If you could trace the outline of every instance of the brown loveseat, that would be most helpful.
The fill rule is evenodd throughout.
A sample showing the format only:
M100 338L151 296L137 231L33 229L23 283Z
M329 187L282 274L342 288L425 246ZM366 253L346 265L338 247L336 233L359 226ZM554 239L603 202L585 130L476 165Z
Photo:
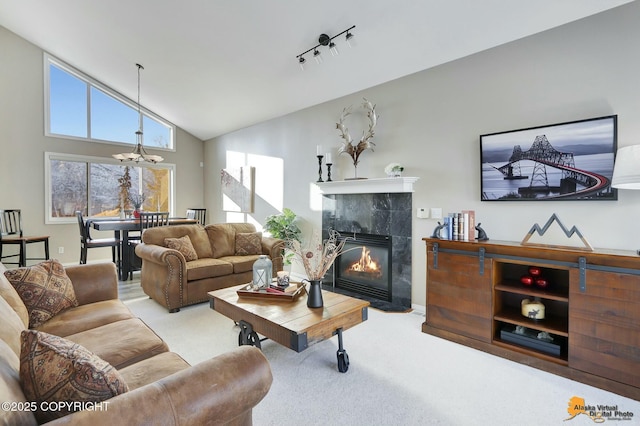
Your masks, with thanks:
M79 305L62 311L39 326L37 330L60 336L89 350L115 368L128 387L128 391L110 398L107 406L100 410L85 409L48 422L49 425L66 424L100 425L135 424L193 425L215 424L250 425L252 409L267 393L273 380L267 360L257 348L245 346L190 367L179 355L168 351L166 343L129 310L117 297L117 276L114 263L73 266L66 268L66 274L70 279ZM21 335L32 319L19 295L4 275L6 268L0 262L0 401L3 405L0 411L0 425L33 425L38 424L32 409L35 401L27 401L23 389L24 383L20 376Z
M200 225L180 225L150 228L143 232L142 243L136 246L135 252L142 260L141 285L146 294L172 312L177 312L181 307L208 301L208 292L227 287L252 282L252 266L260 254L268 255L273 262L273 274L282 269L283 261L281 255L284 244L283 240L262 236L251 223L226 223L224 224L211 224L204 227ZM189 251L168 248L168 239L179 239L187 236L196 253L191 258L198 257L193 260L187 260Z

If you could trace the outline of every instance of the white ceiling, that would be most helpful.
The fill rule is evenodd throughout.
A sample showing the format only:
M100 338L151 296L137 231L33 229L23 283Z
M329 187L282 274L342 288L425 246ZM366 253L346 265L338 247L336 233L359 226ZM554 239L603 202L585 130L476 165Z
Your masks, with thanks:
M143 64L141 104L203 140L349 94L630 2L625 0L326 0L322 2L298 0L120 0L97 1L76 0L0 0L0 24L15 33L132 99L136 99L137 63ZM341 37L336 40L341 55L333 57L323 48L324 63L317 65L309 56L307 69L303 72L297 65L296 55L314 46L321 32L332 36L352 26L358 44L350 49Z

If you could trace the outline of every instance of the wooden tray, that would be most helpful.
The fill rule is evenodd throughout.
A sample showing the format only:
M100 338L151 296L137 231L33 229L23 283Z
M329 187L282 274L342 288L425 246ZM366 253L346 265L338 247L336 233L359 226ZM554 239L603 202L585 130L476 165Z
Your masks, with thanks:
M251 285L250 284L236 291L239 297L244 297L261 299L266 300L268 299L273 300L279 300L286 301L290 302L296 300L301 294L305 292L305 288L304 284L297 282L291 282L289 286L295 286L299 287L293 292L289 293L278 293L274 291L260 290L258 291L250 290Z

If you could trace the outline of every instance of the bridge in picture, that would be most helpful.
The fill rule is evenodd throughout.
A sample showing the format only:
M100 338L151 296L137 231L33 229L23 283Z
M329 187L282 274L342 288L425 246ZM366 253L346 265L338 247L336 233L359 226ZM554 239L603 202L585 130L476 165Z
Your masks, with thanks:
M506 164L500 167L492 166L504 175L505 180L530 179L521 173L520 161L529 160L535 162L529 185L518 189L519 194L532 196L538 193L545 193L554 192L559 194L545 198L556 198L582 196L592 193L596 193L608 187L609 179L603 175L576 168L573 153L567 152L561 152L555 149L547 139L546 135L538 135L529 150L523 151L519 145L515 145L511 156ZM553 186L549 185L546 166L557 168L562 171L562 177L560 181L560 186ZM577 190L577 185L581 185L583 189Z

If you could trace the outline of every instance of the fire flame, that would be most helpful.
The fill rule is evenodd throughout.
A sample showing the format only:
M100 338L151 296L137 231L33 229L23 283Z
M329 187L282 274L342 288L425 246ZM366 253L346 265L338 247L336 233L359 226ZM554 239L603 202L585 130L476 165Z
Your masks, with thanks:
M369 249L364 246L363 245L361 254L360 259L351 265L346 271L353 272L360 272L369 273L374 275L378 277L382 276L382 272L378 263L371 258L371 254Z

